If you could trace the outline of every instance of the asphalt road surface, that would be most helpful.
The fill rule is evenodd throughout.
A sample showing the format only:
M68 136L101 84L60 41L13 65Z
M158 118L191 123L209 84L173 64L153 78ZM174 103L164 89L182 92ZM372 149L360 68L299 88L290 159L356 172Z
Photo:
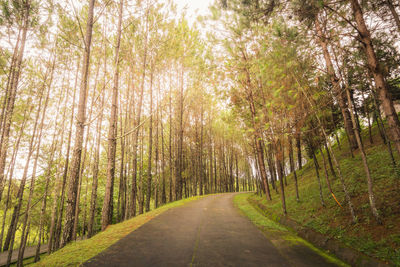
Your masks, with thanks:
M84 264L83 266L97 267L122 266L244 266L336 266L305 245L298 244L293 245L275 235L272 240L262 233L254 224L241 214L233 204L233 198L235 194L222 194L209 196L177 208L171 209L151 220Z

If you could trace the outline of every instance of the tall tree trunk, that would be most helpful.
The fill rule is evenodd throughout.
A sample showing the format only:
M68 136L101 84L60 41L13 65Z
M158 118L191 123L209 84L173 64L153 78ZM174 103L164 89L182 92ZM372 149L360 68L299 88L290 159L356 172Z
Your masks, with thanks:
M30 193L28 199L27 208L25 214L22 231L20 247L18 257L18 261L17 266L22 266L25 247L27 235L29 232L30 212L31 204L33 196L36 177L36 173L37 167L38 156L41 144L43 129L44 122L48 105L50 94L51 85L52 85L54 71L55 67L56 57L54 57L51 69L51 75L50 80L48 86L48 92L47 92L39 128L37 145L36 151L36 155L33 168L31 180ZM52 142L48 168L46 177L46 185L48 184L47 182L50 178L51 174L51 169L53 162L56 144L56 135L54 132ZM47 190L49 186L45 186L45 194L43 198L45 200L47 197ZM39 227L39 238L40 236L40 225L42 217L42 211L41 213ZM58 105L57 110L56 123L58 116ZM39 245L40 247L40 240Z
M43 86L40 93L39 101L34 123L33 130L29 143L28 153L26 159L22 178L18 189L17 198L17 202L14 208L10 224L8 229L6 238L3 247L3 251L7 251L10 250L8 254L8 260L12 261L11 260L12 252L14 241L15 233L17 226L22 205L24 191L25 189L25 184L27 179L30 162L34 149L34 144L37 133L37 130L43 103L42 102L45 89L45 81L43 81ZM46 76L45 80L47 80L47 72Z
M368 104L368 103L365 98L364 91L365 90L361 89L361 93L364 106L364 114L367 119L368 128L369 140L370 144L373 144L372 128L370 114L370 110Z
M375 110L374 115L375 113L377 125L384 143L386 146L388 150L389 155L390 155L392 163L394 169L396 169L397 164L396 163L391 145L391 143L387 135L384 123L382 119L377 98L375 95L375 92L371 91L374 100Z
M110 126L108 136L108 144L107 167L107 176L104 200L103 204L102 213L102 230L105 230L108 225L112 223L113 213L113 194L115 170L116 140L117 131L118 111L118 93L119 71L119 65L120 57L119 57L121 38L123 7L123 0L120 0L119 9L119 13L117 35L117 42L115 48L115 58L114 62L115 66L114 77L114 84L113 88L112 101L110 123L109 121Z
M158 191L159 183L159 115L158 110L159 104L158 89L155 91L157 92L156 99L156 110L155 129L156 133L155 134L155 161L154 186L154 209L158 208L159 198L158 200L159 194L159 189ZM160 87L160 83L158 81L158 88Z
M277 182L275 166L275 162L273 158L272 148L272 144L268 144L268 148L264 148L266 149L267 162L271 179L272 188L274 189L277 194L278 194L278 189L276 183Z
M286 203L284 186L284 182L283 159L283 151L281 143L279 139L275 147L276 152L275 154L278 173L280 184L280 191L283 214L285 215L287 214Z
M299 198L298 183L297 176L294 164L293 150L292 137L293 136L289 136L288 140L289 150L289 158L290 170L293 175L295 183L296 199L297 202L299 202Z
M183 183L182 178L183 154L183 100L183 86L184 88L183 80L184 82L183 73L183 65L182 67L180 80L179 101L179 119L178 142L177 146L178 145L176 161L176 195L175 199L178 200L182 199L182 192L183 188L182 187Z
M345 196L349 209L353 224L357 222L357 219L355 215L353 203L352 202L344 179L341 171L339 163L337 160L332 148L330 141L327 134L325 130L322 126L323 125L319 117L317 115L316 118L320 127L322 133L331 155L339 177ZM306 93L304 89L295 77L294 77L298 83L299 87L303 92L304 96L305 96L307 101L310 105L312 107L316 110L318 110L317 106L310 98Z
M51 152L52 150L50 157L47 172L45 175L46 178L45 183L45 191L43 197L40 216L39 219L39 231L38 244L36 249L35 260L33 261L37 262L39 259L40 250L41 242L41 237L45 235L43 234L44 228L44 220L46 208L49 184L50 184L51 170L53 166L55 148L57 144L57 140L55 138L55 134L53 137L53 142ZM50 96L50 92L49 92L48 93L45 102L45 104L43 112L41 125L43 125L43 121L45 117L45 113L47 108L48 101ZM51 86L53 78L55 59L54 59L52 72L51 75L49 86L49 90L50 91ZM22 265L22 260L21 263Z
M384 75L379 63L374 49L370 32L366 25L361 7L358 0L349 0L352 8L354 17L357 24L357 28L359 35L360 40L363 44L365 51L367 59L368 66L373 75L376 87L377 92L382 105L382 107L387 119L389 127L390 138L394 143L398 153L400 154L400 122L394 107L392 99L388 90Z
M137 189L137 172L138 144L140 128L141 113L143 104L143 100L145 81L147 65L147 61L148 39L148 13L146 13L146 31L144 45L144 50L143 63L142 70L143 68L140 90L140 94L139 98L138 109L136 113L135 124L137 128L133 140L133 155L134 153L133 162L133 174L132 179L131 200L131 212L130 212L132 216L136 216L136 209Z
M25 110L22 123L19 131L17 139L15 144L13 153L11 159L8 175L9 179L8 180L8 184L7 193L6 197L4 210L2 220L2 227L0 237L0 249L2 252L2 247L5 228L5 223L7 219L7 213L10 206L12 204L11 193L14 169L15 169L15 164L16 162L22 136L24 135L24 131L28 120L29 115L32 111L35 105L31 104L29 108ZM31 99L30 97L27 103L31 103Z
M315 25L319 43L322 48L326 66L328 75L329 75L333 88L337 98L340 109L342 113L345 130L347 134L351 150L357 149L357 144L352 126L351 125L351 120L344 92L342 92L338 77L335 72L330 54L328 47L327 39L321 28L321 26L317 15L315 21Z
M23 24L22 31L22 35L19 49L18 50L15 65L15 69L13 69L12 74L15 74L10 78L9 93L7 99L7 104L5 108L4 120L2 132L0 148L0 202L3 194L4 186L4 182L6 161L9 144L9 140L12 121L13 117L14 107L15 102L18 88L19 79L21 74L22 64L27 34L29 26L29 18L31 5L30 0L26 0L24 4L22 4L24 9Z
M329 178L327 167L326 161L325 158L323 151L320 146L319 150L323 161L323 162L325 177L328 188L332 196L339 206L342 207L338 200L333 192Z
M48 254L51 254L53 251L54 244L57 215L57 209L59 190L60 192L62 182L60 178L62 177L57 173L56 176L53 197L53 205L51 211L51 218L50 227L49 231ZM63 122L61 126L62 127L60 139L61 140L60 145L60 147L58 151L58 158L62 158L62 150L64 139L65 129L64 122L66 122L66 116L67 106L65 105L63 110L62 121ZM65 100L69 98L69 91L70 87L66 85L66 91ZM62 165L60 164L57 169L57 172L61 171L59 170ZM61 85L64 86L65 82L64 80ZM67 80L69 81L69 74Z
M118 196L117 215L117 221L120 222L124 220L126 197L126 176L124 175L125 167L125 146L127 142L126 138L124 136L124 132L126 132L126 127L128 123L127 121L128 115L128 109L126 106L125 113L125 123L123 122L122 105L122 99L120 102L120 122L121 120L120 126L121 139L120 137L121 152L120 173ZM128 89L128 94L127 99L129 99L129 91Z
M172 202L173 200L173 183L172 179L173 173L173 169L172 165L173 159L172 154L173 156L172 147L173 147L172 142L172 80L171 82L172 78L170 73L170 77L169 82L170 83L169 90L169 202Z
M352 116L352 121L357 141L359 147L362 160L364 168L366 175L368 187L368 193L371 210L373 215L377 221L377 222L381 224L380 216L376 207L375 198L373 190L373 183L368 163L367 158L361 138L360 134L354 114L354 108L353 104L350 100L351 97L349 89L347 85L346 86L346 92L348 100L350 104L350 108Z
M140 153L141 154L140 159L140 166L139 175L140 179L139 184L139 214L143 214L144 208L144 176L143 178L144 169L144 128L142 128L141 138Z
M67 146L64 169L62 177L61 193L60 200L59 210L58 214L58 218L56 222L55 236L54 241L54 245L53 250L57 250L60 246L61 240L61 235L62 221L64 208L65 192L66 188L68 171L69 167L69 161L71 145L72 133L72 126L74 119L75 111L76 93L77 89L78 75L80 67L80 59L77 62L77 67L76 71L74 88L73 97L72 107L70 120L68 137Z
M400 19L398 14L393 4L393 1L391 0L386 0L386 4L388 7L393 17L393 19L394 19L399 32L400 32Z
M161 108L159 111L160 124L161 130L161 145L162 163L161 167L162 177L162 191L161 202L162 204L166 204L167 200L166 199L166 186L165 167L165 158L164 139L164 131L162 113Z
M208 150L209 156L209 168L210 184L209 189L210 187L209 193L215 193L215 188L213 188L213 178L214 180L213 173L213 157L212 148L213 144L212 139L212 128L211 119L210 122L210 129L209 138L210 136L209 145L209 152Z
M33 153L35 145L36 146L40 140L39 138L37 144L34 144L36 137L38 134L38 127L42 106L42 101L45 89L45 81L43 87L41 91L37 113L36 113L32 136L31 136L29 144L28 152L24 168L23 174L18 191L17 196L17 202L14 208L12 216L11 221L7 234L3 249L4 251L8 250L8 253L6 266L9 266L11 262L15 237L16 232L22 206L24 192L30 164L31 157ZM47 73L45 78L47 80Z
M97 122L97 132L95 153L94 157L93 172L92 170L93 176L91 196L89 216L88 227L88 238L92 237L94 234L94 225L95 215L97 200L98 175L99 171L100 151L101 138L101 134L103 115L104 113L102 108L104 105L104 96L105 92L103 92L102 97L101 103L99 107L101 108L101 112Z
M313 148L310 148L311 151L312 149L312 156L315 168L317 181L318 182L319 190L319 194L322 206L325 207L325 204L323 196L321 180L320 181L319 166Z
M253 127L255 127L255 132L256 134L254 138L257 159L260 173L263 184L266 191L266 196L268 200L272 200L269 187L267 174L266 171L264 157L262 142L258 127L255 124L255 120L256 114L254 104L251 98L250 103L251 111L253 123Z
M75 212L75 216L73 228L72 238L75 242L76 241L77 235L77 230L79 221L80 205L80 200L82 185L83 178L85 167L87 155L87 147L89 142L90 128L90 123L88 127L85 140L83 154L83 158L81 162L79 177L78 181L79 181L78 189L77 194L77 198ZM95 90L93 90L92 98L88 119L89 122L91 121L92 114L95 98ZM94 87L95 89L97 86L97 78L98 73L97 71L96 75Z
M1 134L0 143L4 142L3 141L4 135L4 125L5 123L7 106L9 98L10 90L11 90L10 85L11 85L14 78L15 72L15 66L17 59L20 45L22 28L20 27L19 26L17 37L14 48L13 53L10 64L5 91L3 96L3 100L1 109L2 109L0 117L0 130ZM0 152L2 148L0 145Z
M235 157L236 173L236 185L235 192L239 192L239 173L238 158L237 153L235 153Z
M296 134L296 145L297 153L298 169L301 170L302 168L302 159L301 142L301 134L299 130Z
M75 216L75 212L77 197L78 182L80 167L84 132L86 112L88 77L89 73L90 51L91 47L94 12L94 8L95 0L90 0L89 4L88 15L85 38L84 42L85 48L83 58L82 79L81 79L79 99L78 109L76 121L76 130L74 148L72 159L71 170L68 186L68 196L66 210L66 215L63 235L62 246L63 246L72 240L72 235Z
M147 181L146 186L147 184L146 193L146 198L145 211L148 212L150 211L151 188L152 178L152 154L153 138L152 134L153 128L153 97L153 77L154 67L152 63L150 78L150 92L149 96L150 102L149 128L148 159Z
M204 177L203 158L203 120L204 114L203 99L201 99L202 103L201 104L200 125L200 138L199 157L199 164L200 170L199 168L199 173L200 185L199 183L200 189L200 195L202 195L205 193L204 190Z

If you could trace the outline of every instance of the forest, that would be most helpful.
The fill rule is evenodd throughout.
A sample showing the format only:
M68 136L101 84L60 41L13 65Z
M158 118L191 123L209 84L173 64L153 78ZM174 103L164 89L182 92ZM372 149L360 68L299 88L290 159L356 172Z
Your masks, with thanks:
M396 241L391 247L400 251L399 165L400 147L400 122L398 117L400 94L400 2L393 0L216 0L209 8L209 14L193 20L171 0L67 0L0 0L0 251L7 254L7 267L12 263L12 255L18 255L17 265L22 267L26 248L35 247L35 262L40 260L44 248L49 255L74 241L90 238L108 227L175 201L194 196L230 192L255 191L267 203L278 198L280 214L290 216L292 207L298 208L312 200L321 214L333 207L341 219L341 225L370 225L386 229ZM304 179L305 165L312 174L316 198L305 200ZM356 187L350 172L359 165ZM353 159L354 166L345 163L346 158ZM379 149L379 156L370 153Z

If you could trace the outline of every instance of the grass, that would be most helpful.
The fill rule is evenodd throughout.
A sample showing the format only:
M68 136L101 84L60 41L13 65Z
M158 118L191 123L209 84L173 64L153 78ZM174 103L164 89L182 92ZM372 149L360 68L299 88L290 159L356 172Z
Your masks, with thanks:
M30 266L55 266L59 267L74 266L78 266L95 256L115 243L150 220L164 212L172 208L181 206L187 203L202 198L200 197L193 197L190 198L170 203L159 208L133 218L121 223L109 226L105 231L101 232L89 239L84 240L71 243L58 251L48 256L43 256L39 262Z
M332 237L364 253L400 267L400 193L400 181L392 164L386 147L380 139L378 129L373 127L373 144L370 144L367 131L363 131L363 139L374 184L374 190L377 207L384 223L381 225L376 222L372 215L369 204L366 179L360 155L357 150L353 159L350 154L347 139L341 139L341 150L336 143L333 148L340 165L350 196L355 208L355 212L358 220L357 224L352 224L347 203L339 179L333 177L331 172L329 177L335 194L343 208L336 204L328 190L325 180L321 155L316 156L321 167L320 173L326 207L321 206L317 181L314 167L311 161L306 164L303 169L297 172L299 183L300 202L296 201L294 184L292 174L287 177L288 185L285 189L288 216L293 220L302 225L313 229L321 233ZM265 197L251 196L251 201L258 201L268 208L268 212L278 216L282 214L280 195L272 190L272 201L267 201ZM400 160L396 155L397 163Z
M308 242L301 238L296 235L280 224L262 215L262 211L258 210L252 205L249 203L248 198L254 194L250 193L248 194L240 194L235 196L234 201L235 206L257 226L279 250L282 246L282 245L286 246L299 245L305 246L309 248L318 254L323 257L329 262L333 263L339 266L349 266L340 260L333 256L317 248ZM285 255L284 248L282 248L283 252L282 255ZM281 242L283 238L284 242Z

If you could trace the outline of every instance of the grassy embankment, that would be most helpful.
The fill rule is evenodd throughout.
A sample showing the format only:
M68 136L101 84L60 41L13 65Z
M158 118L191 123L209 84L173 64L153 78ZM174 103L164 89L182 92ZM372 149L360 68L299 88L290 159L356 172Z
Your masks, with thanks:
M320 199L316 173L311 160L301 170L297 172L299 181L300 202L296 202L293 174L287 177L288 186L285 188L287 208L289 218L304 226L311 228L323 234L339 240L345 244L366 254L395 264L400 267L400 179L393 168L388 152L379 135L378 129L373 127L373 144L370 144L367 130L363 131L363 140L366 150L369 164L374 183L374 189L377 206L383 222L382 226L376 222L371 213L367 191L367 181L359 152L357 150L353 159L350 154L347 140L341 139L341 149L335 144L334 151L338 160L353 203L358 221L356 224L352 224L348 208L340 181L329 172L329 177L335 194L343 208L336 203L328 190L325 179L322 159L320 153L317 158L321 168L320 173L326 207L322 207ZM267 207L266 213L272 218L283 215L280 196L272 189L272 201L267 201L265 196L261 197L253 194L248 200L255 202L260 202ZM397 154L395 160L400 164Z
M287 248L288 247L299 245L308 247L316 253L325 258L329 262L336 264L338 266L350 266L333 256L317 248L311 244L290 231L280 224L268 218L263 215L254 207L250 204L248 200L249 196L254 195L251 193L248 194L240 194L235 196L234 201L235 206L257 226L275 246L278 250L282 250L282 256L285 256ZM293 259L287 258L289 262ZM293 262L294 265L297 262Z
M70 243L66 246L58 251L48 256L42 256L42 260L32 266L56 266L60 267L65 266L78 266L106 249L116 242L141 226L150 220L171 208L178 207L202 197L193 197L190 198L170 203L159 208L133 218L121 223L109 226L105 231L101 232L89 239ZM25 263L29 263L32 259L28 259Z

